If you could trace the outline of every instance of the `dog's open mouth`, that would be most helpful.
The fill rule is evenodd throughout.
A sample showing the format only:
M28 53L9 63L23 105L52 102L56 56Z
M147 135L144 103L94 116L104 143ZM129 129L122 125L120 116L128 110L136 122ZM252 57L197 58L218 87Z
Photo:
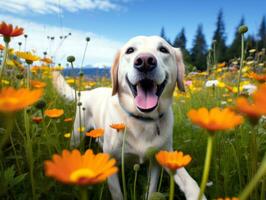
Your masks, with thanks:
M135 103L139 110L143 112L150 112L156 108L158 104L159 98L163 91L165 87L167 82L168 76L166 76L165 80L159 85L156 84L156 82L150 79L144 79L138 82L137 84L133 85L129 80L127 76L126 75L126 79L129 86L134 97Z

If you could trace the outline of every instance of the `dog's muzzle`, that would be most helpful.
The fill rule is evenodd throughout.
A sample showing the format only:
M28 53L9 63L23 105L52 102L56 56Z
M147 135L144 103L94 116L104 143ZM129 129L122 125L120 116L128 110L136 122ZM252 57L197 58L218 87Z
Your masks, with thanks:
M132 84L129 80L127 74L126 76L126 80L132 93L133 94L135 103L138 109L143 112L150 112L154 110L157 106L159 101L159 97L160 97L167 83L168 77L167 73L166 76L164 80L161 84L158 85L155 81L147 78L145 78L141 80L135 84Z

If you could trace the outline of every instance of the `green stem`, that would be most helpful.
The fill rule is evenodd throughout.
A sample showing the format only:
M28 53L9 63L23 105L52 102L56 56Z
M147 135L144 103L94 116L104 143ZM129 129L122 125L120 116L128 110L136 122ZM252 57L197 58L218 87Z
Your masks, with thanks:
M92 137L90 137L89 142L89 149L91 149Z
M13 141L12 134L12 130L10 133L10 140L11 144L15 157L16 163L19 173L21 172L20 165L19 166L18 156L17 155L15 146Z
M80 200L88 200L88 196L87 187L86 186L82 186L81 188L80 186Z
M124 200L127 200L127 194L126 185L125 172L124 153L125 149L126 135L126 127L123 134L122 150L121 160L122 164L121 162L122 168L121 166L122 170L122 182L123 186Z
M8 114L7 116L7 120L5 121L7 121L7 125L5 134L0 142L0 150L1 152L3 148L7 142L11 134L13 127L13 116Z
M253 191L257 184L260 180L262 177L266 175L266 153L262 162L262 163L257 172L253 178L244 189L239 196L239 199L242 200L246 200L251 193Z
M9 46L9 42L5 42L5 46L4 55L1 66L0 82L1 87L2 85L2 80L5 69L6 59L7 61L8 54L9 48L8 50Z
M137 180L138 172L136 169L135 172L134 182L133 191L133 200L136 200L136 188Z
M164 173L164 169L162 168L161 167L160 180L159 181L158 192L160 192L163 178Z
M26 108L24 111L24 120L26 136L25 150L27 158L30 174L31 185L32 189L32 195L33 199L37 199L36 196L35 188L34 171L33 151L32 150L32 143L30 135L29 119Z
M244 34L241 34L241 57L240 66L238 79L237 92L239 93L237 93L239 96L240 92L240 86L242 74L242 70L244 58Z
M198 200L202 200L208 179L210 167L212 152L214 137L215 136L209 135L208 138L207 150L206 152L204 168L201 184L200 189L200 193L198 197Z
M174 176L173 172L170 172L170 187L169 196L169 200L173 200L174 198L174 188L175 190L174 183Z
M105 183L102 183L101 190L100 191L99 200L102 200L103 192L105 185Z
M262 192L265 191L266 189L265 185L266 186L265 182L266 184L266 178L265 176L263 182L262 180L261 191L262 191L261 193L260 200L265 200L266 196L265 198L265 192Z

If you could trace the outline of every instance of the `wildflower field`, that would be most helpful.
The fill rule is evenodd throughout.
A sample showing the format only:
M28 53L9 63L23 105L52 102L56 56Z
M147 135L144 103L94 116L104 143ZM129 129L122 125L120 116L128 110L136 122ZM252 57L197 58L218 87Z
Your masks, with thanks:
M106 77L100 77L93 80L83 74L81 69L79 75L65 77L66 81L77 91L77 100L72 102L67 101L57 93L52 83L52 72L57 71L63 71L64 67L53 62L52 58L46 52L42 55L36 55L32 52L12 48L12 40L16 37L23 37L24 29L2 22L0 26L0 53L1 57L0 80L0 199L9 199L112 199L106 182L107 178L115 173L119 173L123 187L124 199L132 199L136 200L148 198L146 194L149 177L146 173L150 162L157 162L162 167L157 192L151 195L150 199L185 199L184 195L180 190L177 185L173 185L173 171L184 166L200 186L199 200L204 193L208 199L235 199L266 200L266 64L266 54L265 49L247 49L243 40L240 57L219 64L215 59L215 51L210 51L206 59L208 64L206 72L195 71L187 73L184 82L186 86L186 92L182 93L176 88L173 98L174 122L174 134L173 138L174 152L160 151L156 150L147 153L147 162L141 165L137 163L129 164L123 160L121 165L110 155L103 153L97 141L104 133L103 127L93 130L85 130L84 127L79 127L80 134L86 137L79 147L70 147L70 140L77 106L81 116L85 110L79 102L79 91L88 90L102 86L111 87L111 81ZM110 126L125 135L127 125L122 122L118 124L110 124ZM69 55L67 59L71 67L75 67L75 57ZM239 31L243 38L247 30L247 26L241 26ZM89 44L89 37L83 43Z

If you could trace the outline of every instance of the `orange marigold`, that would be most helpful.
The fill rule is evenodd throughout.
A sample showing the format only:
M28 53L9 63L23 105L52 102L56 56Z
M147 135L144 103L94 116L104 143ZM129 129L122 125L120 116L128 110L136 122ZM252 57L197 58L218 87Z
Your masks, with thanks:
M1 51L4 50L5 47L1 44L0 45L0 49Z
M17 90L11 87L7 87L9 88L3 88L0 92L0 112L13 112L21 110L33 104L39 100L43 93L43 91L39 89L37 90L31 90L24 88L19 89Z
M119 124L111 124L110 127L117 130L118 131L123 131L125 128L126 127L125 124L121 123L117 123Z
M261 82L265 82L266 80L266 74L257 74L253 72L252 71L249 75L248 74L249 78L251 78Z
M30 81L32 87L36 88L39 89L37 88L42 88L46 87L47 84L41 81L33 80Z
M266 84L264 84L260 86L257 91L252 94L253 99L253 103L249 103L249 102L246 98L242 97L237 98L236 103L236 108L241 112L252 118L258 118L263 115L266 115Z
M117 172L119 170L115 165L116 161L114 159L110 159L110 155L106 153L99 153L95 155L91 149L87 150L83 155L76 149L72 151L64 150L63 149L62 156L58 155L57 154L53 155L53 159L45 162L44 164L45 168L45 175L54 178L59 181L66 184L85 185L90 185L100 183L106 180L110 176Z
M96 138L103 136L104 132L104 129L98 128L100 129L96 129L89 131L91 132L87 132L86 135L87 136L91 137Z
M41 123L43 120L43 118L41 117L32 117L32 121L36 123L37 124Z
M231 129L238 125L240 125L243 121L243 117L237 114L228 108L222 109L215 107L217 108L212 108L209 112L207 108L201 108L197 110L193 109L188 112L188 116L192 122L193 123L198 125L201 127L206 129L210 131L214 131Z
M12 24L6 24L5 22L1 22L3 23L0 23L0 34L1 34L6 37L15 37L23 34L23 30L25 29L21 28L20 28L16 26L14 29Z
M62 109L48 109L46 110L45 110L44 114L49 117L52 118L58 118L64 114L64 110Z
M167 168L171 170L176 170L182 167L184 167L190 163L192 159L190 155L184 155L183 152L179 151L170 152L166 151L160 151L155 155L156 159L160 165Z
M73 120L73 118L66 118L65 117L64 122L72 122Z
M45 57L39 60L48 64L51 64L53 62L52 59L48 58L49 57Z
M215 200L240 200L240 199L236 197L228 198L230 197L227 197L223 198L218 198Z

